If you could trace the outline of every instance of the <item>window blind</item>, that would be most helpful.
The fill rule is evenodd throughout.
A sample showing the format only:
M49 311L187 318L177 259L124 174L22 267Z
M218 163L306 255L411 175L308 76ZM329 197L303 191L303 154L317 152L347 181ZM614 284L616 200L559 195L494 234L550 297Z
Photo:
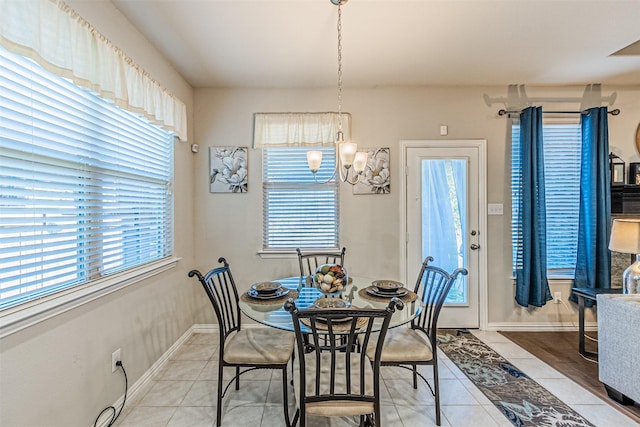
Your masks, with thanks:
M0 241L0 309L26 302L168 256L173 253L173 198L170 190L173 179L172 138L169 133L43 69L31 61L0 48Z
M339 221L339 207L338 203L339 187L335 181L323 184L315 183L312 175L307 166L306 153L309 147L264 146L263 154L263 249L323 248L338 249ZM326 181L331 177L333 170L329 165L335 164L335 147L313 147L323 152L322 166L317 177L319 181Z
M573 277L577 255L577 251L580 193L581 147L581 132L580 125L577 121L573 123L544 123L543 126L546 210L547 240L547 267L550 274L559 277L566 276ZM512 129L512 170L511 174L512 186L512 239L514 268L518 267L516 257L516 250L522 240L521 229L517 223L519 188L521 184L521 172L517 166L520 162L519 144L520 133L519 124L515 123Z

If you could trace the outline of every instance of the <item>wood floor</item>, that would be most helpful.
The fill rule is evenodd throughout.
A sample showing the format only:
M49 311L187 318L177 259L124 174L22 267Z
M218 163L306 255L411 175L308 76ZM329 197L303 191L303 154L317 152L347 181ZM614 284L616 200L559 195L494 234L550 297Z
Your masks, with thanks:
M640 423L640 406L636 405L627 406L619 404L608 397L603 385L598 379L598 364L584 358L578 353L578 332L499 332L555 369L598 396ZM586 339L586 351L597 351L597 344ZM597 332L588 332L587 335L597 338Z

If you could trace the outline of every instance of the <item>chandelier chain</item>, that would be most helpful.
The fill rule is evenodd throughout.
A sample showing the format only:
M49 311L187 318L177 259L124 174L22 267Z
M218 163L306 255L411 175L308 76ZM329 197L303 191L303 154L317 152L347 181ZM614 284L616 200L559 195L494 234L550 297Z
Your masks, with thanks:
M337 73L338 81L337 79L338 87L338 131L342 133L342 36L341 32L342 28L341 17L341 6L342 2L340 1L338 4L338 13L337 28L338 36L337 40L338 44L337 49L338 57L338 68Z

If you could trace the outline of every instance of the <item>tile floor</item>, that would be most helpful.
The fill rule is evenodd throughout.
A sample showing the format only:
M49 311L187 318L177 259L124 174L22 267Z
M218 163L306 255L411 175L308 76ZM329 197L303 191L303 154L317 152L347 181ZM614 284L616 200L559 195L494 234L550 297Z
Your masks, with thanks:
M153 379L128 402L116 425L120 427L143 426L181 427L186 426L215 426L217 359L217 334L205 334L195 333L187 340ZM496 332L474 331L473 333L595 425L624 427L638 424ZM284 425L280 372L264 370L242 377L240 391L236 392L232 386L223 400L223 426L279 427ZM442 426L459 427L504 427L513 426L444 354L440 353L440 370L442 417ZM382 426L435 426L433 399L426 387L421 383L416 391L411 386L409 372L399 368L382 368L384 384L381 388ZM355 419L308 417L307 422L308 427L338 427L359 425ZM423 374L428 377L432 367L425 367ZM292 393L290 393L291 415L294 411ZM227 369L228 377L232 377L232 369Z

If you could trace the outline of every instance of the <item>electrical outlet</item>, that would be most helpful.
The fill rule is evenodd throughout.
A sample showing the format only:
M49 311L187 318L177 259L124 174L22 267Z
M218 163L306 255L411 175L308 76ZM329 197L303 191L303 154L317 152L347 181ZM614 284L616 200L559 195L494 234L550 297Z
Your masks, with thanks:
M119 348L112 353L111 361L111 365L112 373L116 371L117 367L116 363L120 361L121 361L121 349Z
M554 301L556 304L560 304L562 301L562 295L561 291L558 291L554 292Z

